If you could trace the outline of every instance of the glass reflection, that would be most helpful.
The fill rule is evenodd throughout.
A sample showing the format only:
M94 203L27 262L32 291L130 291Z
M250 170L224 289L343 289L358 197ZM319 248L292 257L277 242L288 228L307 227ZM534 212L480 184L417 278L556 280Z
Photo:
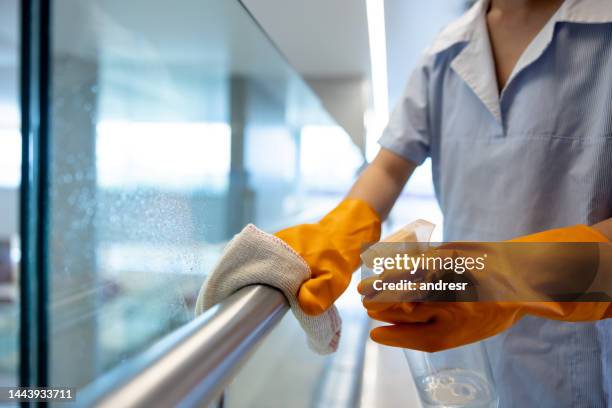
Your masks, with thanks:
M337 201L362 163L362 157L345 132L332 121L312 93L289 66L236 0L144 1L97 0L85 2L53 1L52 140L50 269L51 277L51 383L84 386L101 374L139 352L192 317L194 298L205 275L214 265L224 243L250 221L269 231L319 214Z

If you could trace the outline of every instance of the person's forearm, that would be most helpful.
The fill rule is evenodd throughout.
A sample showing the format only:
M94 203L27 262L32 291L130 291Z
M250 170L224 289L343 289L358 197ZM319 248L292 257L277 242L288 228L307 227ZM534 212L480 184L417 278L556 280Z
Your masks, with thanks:
M416 167L415 164L383 148L372 162L364 171L360 176L351 189L346 198L351 199L360 199L368 203L378 214L383 220L387 217L390 211L401 192L404 186Z
M591 227L593 228L604 235L605 236L612 242L612 218L610 218L594 225Z

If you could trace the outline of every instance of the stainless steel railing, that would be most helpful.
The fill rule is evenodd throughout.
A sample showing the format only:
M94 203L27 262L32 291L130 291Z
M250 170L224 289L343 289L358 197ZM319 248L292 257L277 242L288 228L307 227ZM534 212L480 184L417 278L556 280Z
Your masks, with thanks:
M288 302L278 290L262 285L245 287L232 296L163 339L137 358L111 371L79 393L77 400L79 406L100 408L170 406L185 407L206 406L217 398L266 336L280 321L288 309Z

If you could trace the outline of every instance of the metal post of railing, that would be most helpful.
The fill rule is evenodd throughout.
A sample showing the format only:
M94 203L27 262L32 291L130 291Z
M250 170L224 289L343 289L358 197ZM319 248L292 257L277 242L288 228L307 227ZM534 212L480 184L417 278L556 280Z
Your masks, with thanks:
M137 358L116 368L78 394L77 400L78 406L114 408L165 406L192 407L208 405L217 398L266 336L282 318L288 309L288 303L280 291L266 286L257 285L244 288L162 340Z

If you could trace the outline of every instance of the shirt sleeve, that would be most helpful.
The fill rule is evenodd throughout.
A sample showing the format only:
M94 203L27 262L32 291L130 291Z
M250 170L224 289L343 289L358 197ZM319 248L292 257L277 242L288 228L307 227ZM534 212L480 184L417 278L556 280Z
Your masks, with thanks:
M400 100L393 110L388 123L378 142L380 146L389 150L419 165L423 163L429 155L430 147L430 129L428 117L428 92L429 70L423 58L408 80L405 90Z

